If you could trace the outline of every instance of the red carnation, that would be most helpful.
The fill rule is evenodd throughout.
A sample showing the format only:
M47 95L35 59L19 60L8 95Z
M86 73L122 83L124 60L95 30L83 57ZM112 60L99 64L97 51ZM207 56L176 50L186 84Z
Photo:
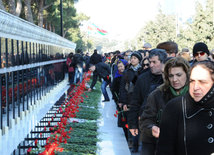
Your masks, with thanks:
M28 147L27 153L30 153L32 151L32 147L30 147L29 149Z
M37 138L35 141L35 145L37 146L38 140Z
M126 120L126 118L124 117L122 117L122 122L125 122Z
M125 124L125 126L128 130L129 127L128 124Z

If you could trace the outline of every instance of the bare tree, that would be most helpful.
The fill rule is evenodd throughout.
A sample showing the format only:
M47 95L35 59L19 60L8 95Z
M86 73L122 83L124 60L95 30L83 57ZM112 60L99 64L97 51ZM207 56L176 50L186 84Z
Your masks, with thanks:
M0 9L5 11L5 8L3 4L2 0L0 0Z
M24 0L25 6L24 7L24 11L26 20L32 23L34 23L33 18L31 6L31 0Z

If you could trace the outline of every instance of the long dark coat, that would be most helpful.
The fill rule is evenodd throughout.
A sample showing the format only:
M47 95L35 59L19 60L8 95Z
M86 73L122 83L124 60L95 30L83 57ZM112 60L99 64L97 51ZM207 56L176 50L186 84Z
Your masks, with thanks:
M167 105L162 115L160 129L160 135L157 148L157 155L209 155L214 153L214 87L212 87L208 93L198 102L195 102L192 98L188 93L183 97L178 97L171 100Z

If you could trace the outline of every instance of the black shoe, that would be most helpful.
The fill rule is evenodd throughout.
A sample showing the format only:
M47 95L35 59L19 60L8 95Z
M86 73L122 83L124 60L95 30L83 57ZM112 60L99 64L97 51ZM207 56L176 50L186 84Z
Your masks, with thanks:
M138 152L138 148L132 148L131 151L133 153L137 153Z
M102 100L102 102L109 102L111 100Z

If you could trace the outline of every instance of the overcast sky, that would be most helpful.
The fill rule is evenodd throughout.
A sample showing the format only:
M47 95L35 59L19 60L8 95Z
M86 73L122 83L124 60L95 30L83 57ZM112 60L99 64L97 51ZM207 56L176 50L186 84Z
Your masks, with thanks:
M194 12L194 0L79 0L79 2L75 5L78 12L82 12L88 16L90 16L90 22L92 22L102 29L108 31L108 37L123 39L128 39L128 38L132 39L142 27L145 23L145 22L154 18L158 11L158 7L161 7L167 13L173 13L177 12L182 19L186 19L191 16Z

